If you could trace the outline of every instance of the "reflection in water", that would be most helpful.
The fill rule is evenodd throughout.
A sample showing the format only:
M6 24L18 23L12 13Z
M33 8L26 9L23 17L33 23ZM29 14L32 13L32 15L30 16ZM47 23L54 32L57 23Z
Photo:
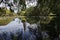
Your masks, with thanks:
M26 23L26 30L24 32L24 28L23 24L20 19L16 18L14 19L16 20L14 20L8 24L4 27L5 26L0 27L0 40L37 40L36 37L38 36L37 29L37 25L35 24L29 24L28 22L24 22Z

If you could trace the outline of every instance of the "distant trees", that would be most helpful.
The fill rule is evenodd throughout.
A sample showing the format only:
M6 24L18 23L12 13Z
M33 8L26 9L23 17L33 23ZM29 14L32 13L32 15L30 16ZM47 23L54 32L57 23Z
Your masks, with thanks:
M59 36L60 32L59 32L60 30L59 31L60 27L59 26L60 26L60 21L59 21L60 20L59 17L60 17L60 14L59 13L60 13L60 0L57 1L57 0L38 0L38 3L37 6L34 7L29 9L29 8L25 15L28 17L27 20L33 20L34 22L39 22L44 25L42 25L43 27L46 26L45 29L50 32L50 33L49 35L52 36L54 38L55 35L56 34L56 37L58 37ZM48 28L48 27L51 27L51 28ZM55 29L55 26L57 29ZM51 39L51 40L54 40L54 39ZM52 35L50 35L51 33ZM35 16L33 17L33 16ZM38 17L37 17L38 16ZM49 25L48 24L49 24ZM47 25L48 25L48 26ZM47 29L46 29L47 28ZM47 29L48 29L48 30ZM53 30L54 29L54 30ZM52 32L52 33L51 32ZM53 34L54 34L54 35Z

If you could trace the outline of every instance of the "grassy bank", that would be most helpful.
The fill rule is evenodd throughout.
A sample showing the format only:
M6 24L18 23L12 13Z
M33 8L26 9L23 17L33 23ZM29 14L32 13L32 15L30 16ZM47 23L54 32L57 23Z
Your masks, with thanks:
M5 25L12 21L14 19L12 18L8 18L10 17L4 18L6 17L0 17L0 25Z
M5 25L12 21L13 19L17 17L22 19L26 19L24 17L26 16L3 16L5 17L0 17L0 25Z

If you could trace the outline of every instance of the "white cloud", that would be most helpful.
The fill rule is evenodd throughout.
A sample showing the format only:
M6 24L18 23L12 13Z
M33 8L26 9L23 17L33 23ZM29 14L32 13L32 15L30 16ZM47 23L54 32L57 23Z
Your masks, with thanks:
M33 6L33 7L37 5L37 0L30 0L32 1L27 0L26 3L26 8L28 8L32 6Z
M2 2L0 5L1 9L3 7L5 7L5 3Z

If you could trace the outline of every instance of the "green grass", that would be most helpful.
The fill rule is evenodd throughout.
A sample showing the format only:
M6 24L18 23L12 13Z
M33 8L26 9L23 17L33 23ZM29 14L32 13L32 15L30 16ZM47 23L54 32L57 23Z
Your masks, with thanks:
M6 25L14 19L12 18L1 18L0 21L0 25Z
M10 22L15 18L17 17L22 19L21 20L25 19L24 16L19 17L21 16L5 16L7 17L3 16L5 17L0 17L0 27L2 25L6 25Z

